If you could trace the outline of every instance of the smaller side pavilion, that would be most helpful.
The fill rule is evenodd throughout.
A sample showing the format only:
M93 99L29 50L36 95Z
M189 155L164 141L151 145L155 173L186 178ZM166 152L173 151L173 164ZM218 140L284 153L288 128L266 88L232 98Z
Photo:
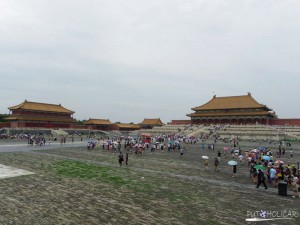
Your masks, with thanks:
M155 126L162 126L164 125L160 119L161 118L147 119L146 118L143 120L144 121L139 124L141 129L151 129Z
M115 130L124 131L133 131L138 130L140 129L140 125L134 124L119 123L115 123L117 124L114 124L114 128Z
M113 125L115 125L108 119L92 119L90 118L89 120L84 123L86 124L88 129L99 130L103 130L108 131L113 129Z

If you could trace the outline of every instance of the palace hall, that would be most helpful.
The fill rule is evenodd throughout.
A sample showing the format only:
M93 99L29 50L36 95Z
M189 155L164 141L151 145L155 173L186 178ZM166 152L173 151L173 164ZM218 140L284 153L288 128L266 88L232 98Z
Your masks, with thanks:
M7 108L10 110L10 116L6 120L10 122L10 127L13 128L39 127L48 128L69 128L75 123L75 119L73 119L73 115L75 112L65 108L60 104L57 105L53 104L44 103L32 102L25 100L24 102L18 105Z
M196 112L186 115L191 118L191 123L194 124L257 124L255 123L264 124L269 124L278 117L272 110L265 105L259 103L251 96L251 92L246 95L238 96L221 97L217 97L214 95L212 99L206 103L197 107L191 109Z

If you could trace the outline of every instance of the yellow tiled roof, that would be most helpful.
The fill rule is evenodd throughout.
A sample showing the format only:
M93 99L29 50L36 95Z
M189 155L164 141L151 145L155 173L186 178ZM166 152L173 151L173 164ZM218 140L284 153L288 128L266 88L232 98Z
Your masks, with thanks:
M264 105L259 103L252 97L250 93L248 93L248 95L237 96L223 97L218 97L214 96L210 101L205 104L202 105L191 109L195 111L207 110L228 109L236 109L255 108L267 108L267 110L268 111L272 110L268 108Z
M144 119L144 121L139 124L141 125L163 125L163 124L160 119L161 118L156 118L158 119Z
M72 114L76 112L69 110L65 108L59 104L59 105L45 103L31 102L30 102L26 100L24 102L18 105L10 107L7 109L14 110L21 109L26 110L41 111L48 112L52 112L67 113Z
M112 124L109 119L89 119L86 123L86 124L95 125L112 125Z
M264 115L268 115L275 116L275 113L273 113L266 111L253 112L249 111L250 112L226 112L222 113L222 112L203 113L199 113L195 112L196 113L187 114L187 116L192 117L211 117L228 116L249 116Z
M71 118L64 118L48 117L40 117L24 116L12 116L7 118L6 119L6 120L15 121L13 120L24 121L42 121L57 122L61 122L72 123L76 121L75 119Z
M123 123L119 124L114 124L120 128L127 128L138 129L141 127L139 125L135 124L126 124Z

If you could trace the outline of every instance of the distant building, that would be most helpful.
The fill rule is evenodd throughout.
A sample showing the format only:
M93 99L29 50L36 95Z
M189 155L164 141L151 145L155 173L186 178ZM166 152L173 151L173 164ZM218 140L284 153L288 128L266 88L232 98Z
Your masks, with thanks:
M273 120L277 118L276 114L269 108L265 105L258 103L249 93L246 95L238 96L222 97L218 97L214 96L210 101L198 107L192 108L195 112L187 115L187 116L191 117L192 124L257 124L255 123L264 124L270 124Z
M31 102L26 100L20 104L15 106L9 107L10 113L9 117L5 118L6 120L10 122L10 128L24 128L28 127L41 128L71 128L75 121L73 118L74 111L65 108L60 104L58 105L45 103Z
M115 125L108 119L90 119L84 123L87 125L87 129L101 130L108 131L113 129L113 125Z
M140 129L140 125L134 124L133 124L118 123L114 124L114 130L125 131L131 131L138 130Z
M139 124L142 130L143 129L151 129L155 126L162 126L164 125L160 119L161 118L150 119L146 119L146 118Z

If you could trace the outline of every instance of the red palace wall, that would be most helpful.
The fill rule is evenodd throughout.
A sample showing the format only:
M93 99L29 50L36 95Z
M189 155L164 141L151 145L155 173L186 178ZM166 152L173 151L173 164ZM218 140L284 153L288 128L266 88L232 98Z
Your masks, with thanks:
M2 122L4 123L0 123L0 128L9 128L10 127L10 123L8 122Z
M70 128L75 129L88 129L88 126L86 125L78 125L72 124L71 123Z
M20 116L24 115L37 117L51 117L68 118L72 118L71 115L72 114L55 113L36 112L32 111L19 111L15 110L17 111L12 111L12 116Z
M171 125L190 125L192 123L191 120L172 120L171 123Z
M275 120L271 120L269 124L270 125L287 125L296 126L300 126L300 119L273 119Z

